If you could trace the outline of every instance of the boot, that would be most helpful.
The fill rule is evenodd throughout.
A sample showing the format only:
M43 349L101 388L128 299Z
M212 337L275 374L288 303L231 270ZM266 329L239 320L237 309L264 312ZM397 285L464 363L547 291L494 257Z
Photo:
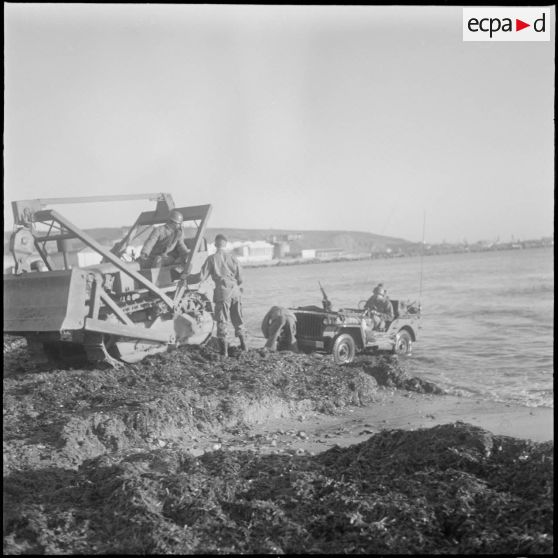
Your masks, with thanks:
M219 339L219 343L220 355L224 357L228 357L228 345L226 340L224 339Z
M238 335L240 344L239 346L241 351L244 351L248 350L246 348L245 339L243 335Z

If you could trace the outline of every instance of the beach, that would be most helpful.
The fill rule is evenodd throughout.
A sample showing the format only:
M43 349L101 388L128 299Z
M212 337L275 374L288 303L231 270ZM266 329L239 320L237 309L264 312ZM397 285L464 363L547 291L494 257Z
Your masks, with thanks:
M395 356L361 357L349 366L336 366L328 356L268 352L254 348L222 360L212 345L169 352L118 369L64 368L32 361L23 343L4 344L4 552L8 554L37 553L177 553L284 552L419 553L436 551L552 553L553 409L532 408L446 394L432 382L409 376ZM331 541L321 533L331 521L339 522L339 531ZM518 504L538 517L527 522L513 513ZM468 520L462 525L449 528L450 515L458 513ZM428 483L416 482L428 470ZM496 505L500 511L499 519L492 515ZM482 524L485 535L477 536Z
M316 453L337 445L343 447L358 443L372 435L383 430L397 429L414 430L428 428L439 425L461 422L477 426L494 434L539 442L554 440L554 410L549 408L531 408L477 399L470 399L448 395L432 395L392 390L386 390L374 404L364 407L348 407L335 416L325 416L318 414L301 418L278 419L253 426L252 435L261 440L259 445L260 451L271 451L283 447ZM247 444L232 437L225 440L231 449L243 448ZM205 448L211 449L212 444L210 440ZM308 436L302 437L297 434L302 431ZM269 445L275 439L275 444Z

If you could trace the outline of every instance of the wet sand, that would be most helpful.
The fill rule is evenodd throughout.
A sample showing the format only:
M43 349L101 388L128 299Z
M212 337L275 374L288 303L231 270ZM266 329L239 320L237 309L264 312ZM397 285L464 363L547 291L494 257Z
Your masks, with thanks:
M541 442L554 440L554 410L550 408L530 408L472 398L466 398L447 395L434 395L405 392L398 390L383 390L380 394L378 401L363 407L349 406L334 415L327 415L314 413L302 414L295 418L277 418L272 421L252 425L251 436L224 436L218 439L209 439L193 451L198 454L211 450L216 442L229 449L256 449L264 453L279 453L292 451L318 453L336 445L344 447L361 442L380 431L397 429L414 430L460 421L480 427L495 434Z

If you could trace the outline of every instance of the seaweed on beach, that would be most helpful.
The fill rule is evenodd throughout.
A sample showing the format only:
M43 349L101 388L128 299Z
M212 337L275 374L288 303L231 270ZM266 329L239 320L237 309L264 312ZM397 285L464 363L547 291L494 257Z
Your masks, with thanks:
M199 435L246 427L250 423L259 422L279 416L295 416L309 411L332 414L349 405L366 405L378 397L376 380L359 369L345 369L334 364L332 360L313 355L279 354L254 350L222 362L217 353L206 347L174 351L146 359L141 363L116 369L102 369L89 366L61 370L55 364L34 362L22 347L4 353L4 391L3 395L4 421L5 469L9 470L46 465L47 461L62 467L77 467L84 459L133 447L149 447L153 438L186 439Z
M360 357L352 366L361 368L375 379L380 386L402 389L419 393L438 394L442 394L446 393L443 389L433 383L418 377L411 377L405 368L401 363L398 357L394 355L382 355L376 358L366 357Z
M4 340L4 554L307 553L491 553L552 554L553 443L542 444L495 435L470 425L458 423L415 431L383 430L361 443L343 449L336 447L318 455L283 453L263 455L249 449L243 451L217 450L195 457L189 450L200 436L248 428L249 422L265 422L279 416L294 417L306 412L334 413L346 406L372 404L379 396L378 385L437 393L425 383L409 377L395 358L366 356L349 366L336 366L330 358L317 355L276 354L255 350L223 360L209 347L169 352L117 370L90 367L63 369L33 361L18 340Z
M103 456L84 462L77 471L54 469L12 472L5 480L4 553L130 553L344 553L551 554L553 550L553 443L532 443L490 433L462 422L415 431L382 431L363 442L346 448L335 447L317 456L274 455L260 456L252 452L215 451L196 458L185 452L163 449L118 456Z

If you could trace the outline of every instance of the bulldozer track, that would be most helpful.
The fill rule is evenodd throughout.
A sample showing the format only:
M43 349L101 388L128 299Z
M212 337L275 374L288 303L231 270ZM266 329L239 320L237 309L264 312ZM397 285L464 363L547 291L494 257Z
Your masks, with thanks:
M89 333L86 337L84 348L87 360L90 362L101 365L105 365L116 368L122 366L121 362L114 358L109 354L105 345L105 337L101 334L93 334Z

